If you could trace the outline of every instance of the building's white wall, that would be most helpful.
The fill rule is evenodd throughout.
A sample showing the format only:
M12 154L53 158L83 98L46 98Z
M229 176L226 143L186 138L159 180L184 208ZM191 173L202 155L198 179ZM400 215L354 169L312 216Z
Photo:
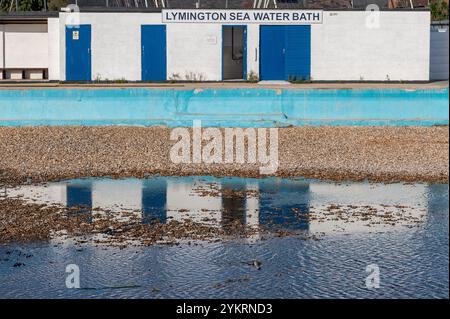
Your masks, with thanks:
M380 11L379 27L371 28L367 27L368 11L323 11L323 24L312 25L311 44L311 79L318 81L348 80L379 81L393 80L414 81L429 79L429 25L430 13L425 11L410 12L390 11ZM80 24L91 24L92 36L92 79L124 79L134 81L141 80L141 25L150 24L161 24L161 13L80 13ZM218 81L222 79L222 25L218 24L167 24L167 79ZM247 24L247 74L259 75L259 24ZM61 80L65 80L65 23L66 13L60 13L59 70ZM57 70L57 63L50 69Z
M168 79L180 77L185 80L200 80L219 81L222 77L221 63L222 57L222 26L219 24L167 24L167 67Z
M173 79L178 77L172 75L177 75L186 80L191 79L185 75L191 74L196 75L203 80L212 81L222 81L222 24L182 24L167 24L167 65L168 79ZM257 76L259 72L259 25L255 24L247 24L247 76L252 72Z
M59 48L60 39L59 24L59 18L48 18L48 78L50 80L59 80L60 72L60 60L59 53L60 55Z
M122 79L134 81L141 80L141 25L152 24L161 24L161 13L80 13L79 24L91 24L92 79L107 79L111 80ZM177 74L183 79L194 76L201 77L202 80L221 80L221 26L213 24L207 25L201 24L169 24L167 28L167 78L169 79ZM60 67L61 79L65 80L65 29L66 13L60 13ZM211 43L211 36L216 38L216 43Z
M248 24L247 27L247 76L253 75L258 76L259 74L259 25L255 24Z
M112 80L123 79L134 81L141 80L141 25L150 24L161 24L161 13L79 13L79 24L91 24L91 50L92 80L99 79L105 80L106 79ZM60 78L65 81L65 25L68 18L69 14L60 12Z
M0 25L0 68L2 68L4 67L3 62L4 62L3 55L4 48L3 47L3 43L4 29L4 25ZM0 76L0 80L2 76L2 74L1 73Z
M379 12L379 27L369 28L367 22L373 12L335 11L324 11L323 16L323 24L312 25L311 40L311 74L312 80L347 80L380 81L393 80L398 81L429 80L429 36L430 13L426 11L419 11L415 12L387 11ZM377 22L371 19L372 24Z
M48 50L48 41L47 24L4 24L5 40L5 68L47 68L49 64L48 61L49 57Z
M141 80L141 25L150 24L161 24L161 13L79 13L79 24L91 24L92 80L99 79L108 80L123 79L134 81ZM167 79L218 81L222 79L222 24L167 24ZM247 44L247 72L253 71L257 75L259 67L258 54L259 29L258 25L248 25ZM61 80L65 80L65 23L68 13L60 13L59 66Z
M66 67L65 62L65 51L66 53L65 46L65 19L67 18L67 14L63 13L59 13L59 66L59 80L62 81L66 80L65 71Z

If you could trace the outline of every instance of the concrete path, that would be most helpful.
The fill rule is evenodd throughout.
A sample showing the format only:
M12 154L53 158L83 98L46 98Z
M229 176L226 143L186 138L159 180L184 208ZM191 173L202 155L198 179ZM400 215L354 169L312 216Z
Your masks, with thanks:
M449 81L442 81L422 83L400 83L396 82L390 83L385 82L361 83L340 82L326 83L290 83L288 82L282 83L278 81L275 83L271 81L266 82L262 81L258 83L240 82L212 82L190 83L142 83L138 82L130 83L97 83L81 84L48 82L25 82L0 82L0 90L5 89L21 89L25 90L29 89L56 88L62 89L67 88L84 88L88 89L103 88L117 88L142 87L168 89L204 89L208 88L215 89L233 89L238 88L259 89L263 88L284 89L385 89L389 88L398 89L443 89L449 87Z

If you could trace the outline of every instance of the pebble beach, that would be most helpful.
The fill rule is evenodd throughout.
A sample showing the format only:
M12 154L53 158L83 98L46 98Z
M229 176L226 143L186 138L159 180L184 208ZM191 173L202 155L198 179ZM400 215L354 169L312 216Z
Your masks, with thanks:
M100 127L46 127L0 127L0 181L4 184L18 184L26 182L43 182L70 178L100 176L121 177L144 177L154 175L201 175L259 177L259 165L251 164L178 164L171 162L169 152L175 141L170 140L171 129L166 127L122 127L118 126ZM367 180L377 182L422 182L443 183L448 182L449 136L448 127L304 127L281 128L278 130L279 140L279 168L273 175L284 177L304 177L339 181L346 180Z

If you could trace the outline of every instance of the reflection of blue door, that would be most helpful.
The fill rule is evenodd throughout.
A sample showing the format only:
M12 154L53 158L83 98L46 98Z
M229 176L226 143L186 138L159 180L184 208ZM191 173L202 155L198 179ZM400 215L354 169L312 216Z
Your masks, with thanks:
M260 206L259 219L260 225L266 225L270 227L280 227L291 231L298 230L309 230L310 198L311 195L309 183L302 181L292 181L284 180L275 182L268 180L261 180L258 187L259 191L259 198ZM276 210L272 209L277 206Z
M67 207L71 207L82 206L92 208L92 190L90 184L79 184L81 185L73 184L68 184L66 187L66 203Z
M311 60L311 30L310 25L292 25L288 26L260 26L260 76L262 80L305 80L310 78Z
M166 25L141 25L141 55L142 81L162 81L166 80Z
M66 26L66 80L71 81L91 81L91 25L80 25L78 26Z
M142 211L144 216L144 222L149 222L149 223L157 221L161 223L165 223L167 219L166 205L167 181L163 178L156 178L144 181L144 185L142 191Z

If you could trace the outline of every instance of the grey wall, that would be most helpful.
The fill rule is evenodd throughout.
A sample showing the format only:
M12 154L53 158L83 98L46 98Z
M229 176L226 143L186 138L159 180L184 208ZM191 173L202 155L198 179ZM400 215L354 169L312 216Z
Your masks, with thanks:
M449 33L448 28L444 31L446 32L431 31L430 44L430 80L449 80Z

